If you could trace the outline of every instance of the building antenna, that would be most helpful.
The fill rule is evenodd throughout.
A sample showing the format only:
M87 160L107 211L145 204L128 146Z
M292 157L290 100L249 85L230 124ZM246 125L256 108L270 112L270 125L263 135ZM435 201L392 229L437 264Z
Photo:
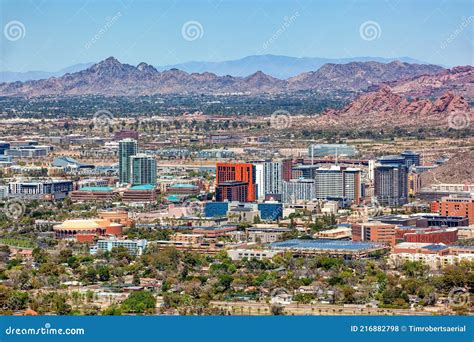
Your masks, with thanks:
M338 149L336 146L336 150L335 161L336 167L338 164Z
M314 145L312 142L311 147L311 165L315 164L314 163Z

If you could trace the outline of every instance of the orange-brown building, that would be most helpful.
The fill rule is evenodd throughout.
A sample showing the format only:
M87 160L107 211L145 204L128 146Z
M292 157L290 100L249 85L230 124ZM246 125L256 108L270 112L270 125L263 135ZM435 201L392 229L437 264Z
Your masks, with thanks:
M103 219L75 219L73 220L66 220L61 224L53 226L53 229L57 238L74 238L79 242L91 242L101 236L113 235L114 236L121 236L123 225L118 223L111 222Z
M255 166L250 163L216 163L216 182L217 186L222 183L237 181L247 183L247 202L252 202L256 200L256 181Z
M101 219L106 220L112 223L118 223L124 226L125 227L130 227L133 221L129 218L128 212L124 211L100 211L102 212L98 212L98 217Z
M435 201L431 203L431 213L437 213L443 216L458 216L467 217L469 221L469 224L474 224L474 195L458 195L454 196L444 197L439 201Z
M369 222L365 223L357 223L352 225L352 241L370 241L384 243L392 245L396 244L396 226L392 224L387 224L380 222Z

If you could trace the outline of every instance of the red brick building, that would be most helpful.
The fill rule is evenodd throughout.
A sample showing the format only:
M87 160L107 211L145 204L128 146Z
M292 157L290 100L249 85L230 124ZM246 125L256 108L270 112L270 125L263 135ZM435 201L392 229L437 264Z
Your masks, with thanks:
M469 221L469 224L474 224L474 195L466 195L462 196L459 195L455 196L444 197L439 201L435 201L431 203L431 213L437 213L443 216L458 216L467 217Z
M352 225L352 241L368 241L384 243L391 245L394 245L396 242L396 226L392 224L387 224L380 222L370 222L366 223L360 223Z

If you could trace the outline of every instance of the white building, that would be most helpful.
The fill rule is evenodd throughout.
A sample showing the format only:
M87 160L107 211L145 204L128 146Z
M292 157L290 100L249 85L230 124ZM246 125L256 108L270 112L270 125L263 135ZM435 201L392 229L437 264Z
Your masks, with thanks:
M259 200L263 200L267 194L273 195L282 193L282 182L283 166L281 162L263 161L255 163L256 177L257 191L257 195Z

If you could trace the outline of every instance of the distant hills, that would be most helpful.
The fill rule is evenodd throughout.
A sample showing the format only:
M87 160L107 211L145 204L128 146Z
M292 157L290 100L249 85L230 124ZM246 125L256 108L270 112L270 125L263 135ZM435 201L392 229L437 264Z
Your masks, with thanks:
M352 62L366 62L371 61L383 63L388 63L396 60L407 63L424 64L429 64L407 57L392 58L370 57L338 58L302 57L295 57L272 55L254 55L235 60L223 61L219 62L195 61L177 64L160 66L154 66L159 71L163 71L173 69L178 69L190 73L200 73L209 72L221 76L231 75L237 77L245 77L259 71L261 71L275 78L284 79L292 77L304 72L313 71L317 70L325 64L344 64ZM10 82L46 79L52 77L60 77L68 73L72 73L87 69L95 63L83 63L70 66L55 72L41 71L13 72L15 71L0 71L0 82Z
M177 69L185 71L189 73L197 73L210 72L220 76L230 75L238 77L245 77L259 71L276 78L285 79L292 77L305 72L315 71L326 64L345 64L353 62L370 62L389 63L395 61L416 64L429 64L409 57L388 58L374 57L331 58L309 57L294 57L266 54L268 55L258 55L248 56L240 59L220 62L198 62L196 61L171 65L157 66L157 70L162 71L172 69Z
M250 94L275 93L302 91L313 91L321 93L347 92L354 93L366 91L373 87L385 82L393 82L412 78L424 75L435 75L444 71L442 67L435 65L415 64L396 61L385 63L371 61L367 62L352 62L345 64L325 64L316 71L304 72L284 80L279 79L260 71L245 77L229 76L220 76L210 72L192 73L177 69L161 71L146 63L141 63L136 66L122 63L110 56L105 60L91 66L84 70L68 73L62 76L23 82L0 83L0 95L7 96L77 95L134 96L164 94L201 94L246 93Z
M19 81L23 82L31 80L35 80L46 79L52 77L59 77L64 75L67 73L72 73L80 71L86 69L95 63L80 63L62 69L55 72L41 71L14 72L12 71L0 71L0 82L14 82Z

